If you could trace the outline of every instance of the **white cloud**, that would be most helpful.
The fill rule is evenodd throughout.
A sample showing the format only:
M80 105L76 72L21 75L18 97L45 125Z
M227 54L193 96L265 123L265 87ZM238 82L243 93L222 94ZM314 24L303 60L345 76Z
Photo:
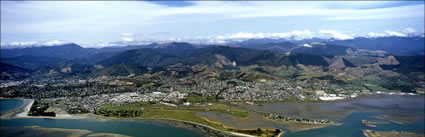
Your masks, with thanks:
M222 36L221 35L217 36L217 39L247 39L258 38L258 34L250 33L238 32L240 33L233 34Z
M100 42L92 44L84 44L80 46L87 47L95 48L110 47L116 47L132 45L145 45L150 44L154 42L158 42L156 41L141 41L137 40L129 41L122 41L124 40L120 41L106 42Z
M383 37L387 37L388 36L387 33L379 33L371 32L367 34L369 35L368 36L372 38Z
M308 39L309 39L313 38L315 33L312 32L308 30L300 31L295 30L291 32L295 40Z
M405 34L401 32L387 30L383 31L389 36L405 37L407 37L407 34Z
M122 40L126 42L130 42L134 41L134 39L129 37L124 37Z
M318 32L326 35L329 35L336 39L340 40L353 39L354 37L344 34L335 30L321 30Z
M238 2L216 1L196 1L192 6L182 7L173 7L157 5L149 2L131 1L29 1L17 4L11 4L2 1L1 8L2 12L9 13L16 15L25 15L28 17L39 17L40 21L30 21L23 18L26 23L12 23L2 24L2 31L6 31L15 32L19 31L26 32L72 32L77 30L86 31L94 31L98 30L103 31L119 26L133 26L137 28L143 28L156 23L171 22L168 17L182 15L189 15L193 14L202 15L217 15L223 18L243 18L266 17L297 16L318 16L327 19L337 20L354 19L374 19L393 18L416 17L423 17L424 13L419 11L424 11L424 5L413 5L384 8L377 8L365 9L363 8L378 6L382 4L395 3L398 2L363 2L359 1L353 2L336 1L328 2L321 1L309 2L281 1L269 1L265 2L251 1ZM215 16L212 18L206 18L209 20L220 19ZM186 19L181 19L181 21L186 21ZM4 17L5 20L10 17ZM186 17L191 19L191 16Z
M0 46L9 47L7 48L13 47L20 48L31 47L48 46L53 46L66 44L67 42L62 41L58 40L52 40L50 41L28 41L18 42L2 43L2 45Z
M6 45L10 46L23 47L31 46L39 44L38 42L34 41L31 41L27 42L12 42Z
M64 41L56 40L51 40L53 41L48 41L41 45L52 46L53 46L65 44L65 42Z
M317 34L308 30L292 31L283 29L284 23L273 26L267 26L253 25L240 20L254 18L260 22L279 22L286 19L281 17L293 17L298 16L302 18L291 26L295 29L303 28L315 21L319 22L326 21L330 24L336 20L355 20L402 19L406 22L413 18L424 18L424 4L378 8L383 5L396 5L396 1L322 1L306 2L284 1L269 1L265 2L251 1L193 1L194 5L183 7L172 7L159 5L144 1L28 1L24 2L2 1L1 8L1 36L3 41L22 41L45 40L47 37L42 37L38 34L52 34L46 39L64 39L75 42L94 43L105 40L134 42L143 39L134 35L166 31L176 35L168 36L162 39L157 36L150 36L154 40L165 40L169 37L178 37L178 35L186 35L194 32L192 28L201 28L195 35L214 36L218 34L223 34L210 41L222 43L229 39L270 38L285 38L298 40L311 38ZM327 33L333 37L341 39L352 38L354 34ZM30 34L35 35L26 37L38 37L34 39L23 39L7 34L15 34L19 36ZM227 25L211 26L212 22L226 22ZM396 27L400 23L393 20L382 24L394 23ZM379 28L377 31L392 28L381 28L375 25L370 28ZM254 30L240 28L246 24ZM200 38L183 39L181 40L196 41ZM324 28L331 28L323 24L316 24ZM310 30L317 30L322 28L309 27ZM180 26L174 24L185 24L184 28ZM412 30L405 29L407 34ZM348 30L354 26L346 26ZM415 29L423 30L420 26ZM263 18L258 17L267 17L267 21ZM250 32L260 32L261 33L247 33ZM208 41L206 38L200 41ZM352 21L346 24L353 24ZM218 29L210 29L214 27ZM269 28L277 28L275 30Z
M367 36L372 38L383 37L389 37L393 36L398 37L407 37L416 32L417 31L411 28L407 28L401 31L385 30L384 32L380 33L372 32L368 33L368 35Z
M282 38L287 39L292 39L297 40L308 39L313 38L315 33L308 30L298 31L300 30L294 30L290 32L269 33L261 33L263 32L257 33L249 33L241 32L233 34L224 35L220 35L216 36L216 39L223 40L236 40L255 39L269 38L276 39Z
M395 36L400 37L404 37L411 36L406 32L415 32L417 31L411 28L407 28L400 31L386 30L382 32L377 32L361 33L364 35L358 35L351 33L343 33L337 30L323 29L316 32L313 32L309 30L295 30L287 32L264 33L262 32L256 33L242 32L231 34L222 35L218 35L214 37L199 36L193 37L189 36L181 37L171 37L165 38L161 40L151 39L134 38L130 36L136 37L134 33L121 33L121 35L125 35L129 37L124 37L118 41L106 42L100 42L80 45L86 47L94 47L96 48L114 46L139 45L144 45L149 44L154 42L158 43L181 42L186 42L194 44L217 44L222 45L231 43L238 42L249 39L261 39L265 38L276 39L299 40L309 39L314 38L332 38L340 40L352 39L355 37L366 37L373 38ZM54 40L50 41L34 41L14 42L6 43L2 42L1 46L10 48L13 47L21 47L44 46L52 46L66 44L67 42L59 40ZM312 46L308 44L304 44L301 46L308 47ZM424 37L423 33L421 36Z
M93 47L107 47L116 46L120 46L114 43L108 42L101 42L99 43L98 43L92 46Z
M304 47L308 47L311 48L312 46L308 44L303 44Z
M417 31L414 29L409 27L404 30L407 34L415 33Z
M181 38L173 37L171 37L167 39L169 40L167 41L174 42L180 42L185 41Z

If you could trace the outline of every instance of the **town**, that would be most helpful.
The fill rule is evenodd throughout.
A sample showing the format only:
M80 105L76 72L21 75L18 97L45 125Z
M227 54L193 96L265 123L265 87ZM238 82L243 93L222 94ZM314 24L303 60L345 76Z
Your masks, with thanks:
M288 101L308 102L337 100L357 97L357 96L378 94L417 95L413 93L372 91L368 90L357 91L347 90L338 85L324 81L302 80L286 80L248 81L243 81L238 79L218 80L220 79L197 77L173 78L150 78L108 77L101 78L90 78L85 80L72 78L59 79L51 78L28 79L20 81L2 81L0 96L6 98L28 98L40 100L50 100L63 103L67 105L68 109L79 108L83 108L93 112L103 104L122 105L137 102L150 102L163 103L169 105L188 105L198 102L204 103L220 101L240 103L251 102L265 102Z

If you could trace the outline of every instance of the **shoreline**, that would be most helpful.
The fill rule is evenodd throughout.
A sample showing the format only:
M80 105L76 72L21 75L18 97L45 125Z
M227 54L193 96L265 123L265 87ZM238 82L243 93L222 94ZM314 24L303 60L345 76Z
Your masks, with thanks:
M16 99L24 101L22 102L24 103L20 106L8 112L2 113L0 117L0 119L5 119L18 118L22 118L29 117L28 114L29 111L34 102L34 99L30 99L14 98L6 98L9 99ZM4 99L3 97L2 99Z
M107 117L91 113L85 114L76 114L72 115L68 114L60 114L55 117L41 116L27 116L28 112L29 112L31 107L34 102L34 99L30 99L10 98L13 99L18 99L23 101L22 105L8 112L2 114L0 119L26 118L37 118L60 119L79 119L99 121L101 122L106 121L134 121L149 122L167 125L174 127L187 129L200 132L207 136L218 135L237 136L252 137L252 135L223 130L214 128L207 125L202 124L194 122L170 118L143 118L139 117L127 118L123 118ZM361 99L367 98L386 97L381 95L377 96L367 96L356 99ZM282 129L278 136L283 136L287 131ZM340 100L345 102L349 102L353 100ZM306 130L315 129L313 128L308 128ZM284 128L290 131L292 129ZM326 126L331 126L329 125L323 124ZM330 102L335 102L333 101L327 101ZM399 96L404 96L403 94ZM217 133L213 134L212 132ZM323 127L318 127L321 128Z
M208 135L210 135L214 131L214 135L219 134L223 134L227 136L244 137L256 137L251 135L240 133L233 132L229 131L224 131L205 125L189 121L175 119L169 118L120 118L106 117L93 114L89 113L90 114L76 114L72 115L68 114L64 115L56 115L56 117L40 116L28 116L28 114L34 102L34 99L27 99L15 98L13 99L18 99L23 101L23 104L17 108L11 111L1 115L1 119L27 118L39 118L62 119L80 119L100 121L135 121L140 120L145 122L160 123L179 128L182 128L174 125L176 122L188 125L193 127L191 128L187 128L191 130L195 128L200 129L199 127L203 127L200 132L202 132ZM175 123L173 124L168 124L170 123ZM283 133L282 131L279 135ZM162 121L163 122L158 122L158 121Z
M179 122L184 124L188 124L197 126L201 126L207 128L207 129L222 133L230 135L238 136L243 137L256 137L256 136L240 133L233 132L229 131L224 131L211 127L207 125L197 123L189 121L175 119L169 118L144 118L139 120L144 120L144 121L157 123L158 121L172 122ZM160 123L162 122L159 122Z
M425 95L425 94L409 95L400 95L382 94L371 94L369 95L360 95L356 97L348 97L343 99L335 100L325 100L307 101L253 101L257 104L263 105L264 104L282 103L295 104L303 104L328 103L336 103L347 102L360 101L364 99L378 98L382 97L395 96L410 97L414 97L423 98Z
M24 103L22 107L20 108L22 112L19 113L14 116L19 117L29 117L28 114L34 102L34 99L20 99L24 101Z

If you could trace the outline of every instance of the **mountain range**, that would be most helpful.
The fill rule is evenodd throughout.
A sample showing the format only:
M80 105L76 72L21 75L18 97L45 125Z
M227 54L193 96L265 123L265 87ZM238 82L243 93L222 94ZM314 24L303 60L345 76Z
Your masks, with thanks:
M53 46L5 49L1 50L1 79L18 79L37 75L44 76L74 76L93 77L105 75L110 76L126 76L131 74L140 75L146 73L164 72L163 74L178 72L179 75L188 75L200 71L193 68L202 66L203 71L212 69L218 72L228 69L233 70L239 70L245 66L276 67L285 66L285 68L294 67L299 69L317 71L315 70L329 71L337 69L343 70L347 68L363 67L368 64L375 64L380 65L381 69L388 69L402 73L417 72L424 68L423 49L424 38L415 37L409 38L389 37L387 38L376 38L372 39L358 38L351 40L325 40L317 39L301 42L270 39L252 39L226 46L214 45L196 45L188 43L180 43L176 42L163 44L154 43L147 45L132 45L121 47L91 48L84 48L76 44L69 44ZM265 73L260 69L255 69L260 73Z

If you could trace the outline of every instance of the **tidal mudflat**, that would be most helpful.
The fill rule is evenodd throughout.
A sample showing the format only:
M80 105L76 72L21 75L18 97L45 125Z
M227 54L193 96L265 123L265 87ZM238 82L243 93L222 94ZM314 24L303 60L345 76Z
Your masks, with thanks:
M403 132L391 131L385 132L369 130L364 130L363 132L366 137L423 137L424 135L414 133L410 132Z
M362 131L369 130L380 132L394 131L419 135L423 135L425 122L424 117L424 96L370 96L334 102L306 103L276 103L262 104L258 106L252 105L247 105L243 106L248 110L249 117L237 117L229 114L214 112L197 112L196 115L211 121L221 123L225 126L232 128L243 129L280 129L284 131L283 137L299 137L310 136L327 137L331 136L360 137L367 136ZM101 117L97 116L82 115L78 117L73 115L72 117L53 118L35 118L31 117L8 119L2 119L0 122L1 126L0 130L8 136L47 136L51 135L72 136L147 136L188 136L197 137L204 136L204 133L196 132L186 125L178 126L179 124L167 122L159 122L162 120L147 120L152 122L136 120L125 120L109 119L97 120ZM328 124L316 124L296 122L285 122L267 119L258 112L263 112L283 115L293 117L313 119L330 119L342 123L342 125ZM18 115L25 112L26 106L22 105L10 111L13 115ZM31 100L26 100L24 104L31 105ZM375 126L366 126L364 122L371 124ZM161 132L165 130L173 132L164 132Z
M2 136L9 137L7 136L14 137L12 136L27 137L56 137L60 136L65 137L85 137L83 136L92 137L131 137L126 135L107 133L94 133L93 131L81 129L75 129L55 128L49 128L37 126L27 126L23 127L1 127L0 130L3 133Z
M406 124L413 123L419 120L423 119L423 113L394 113L392 114L385 114L374 116L374 118L381 119L381 120L385 120L400 124Z
M250 112L250 116L246 118L238 118L230 115L211 112L198 112L197 115L216 121L218 121L228 126L240 128L253 128L257 127L268 128L277 128L285 131L284 137L322 136L323 137L336 136L357 137L365 136L362 130L397 131L410 132L421 135L424 135L424 96L396 96L380 95L378 96L370 96L360 97L348 100L330 102L308 103L270 103L258 105L245 105L245 107L251 110L300 118L319 119L328 119L340 122L343 125L310 124L306 123L286 122L282 122L266 119L261 115L254 112ZM374 126L368 126L364 124L364 120L374 123Z
M260 106L250 105L246 105L247 108L252 109L258 111L276 114L302 118L319 119L341 120L346 117L352 112L406 112L410 114L421 115L423 116L424 110L424 104L425 100L424 96L408 96L386 95L378 95L376 96L367 96L355 98L347 100L336 101L330 102L308 103L271 103L261 104Z
M274 128L282 129L286 129L293 132L313 129L318 128L320 128L332 125L333 124L313 124L309 123L291 122L283 122L267 119L260 114L253 112L249 112L250 117L244 118L239 118L231 115L213 112L198 112L197 115L201 116L213 121L217 121L224 124L224 126L231 127L229 128L248 129L254 129L258 128L269 129L276 129Z

